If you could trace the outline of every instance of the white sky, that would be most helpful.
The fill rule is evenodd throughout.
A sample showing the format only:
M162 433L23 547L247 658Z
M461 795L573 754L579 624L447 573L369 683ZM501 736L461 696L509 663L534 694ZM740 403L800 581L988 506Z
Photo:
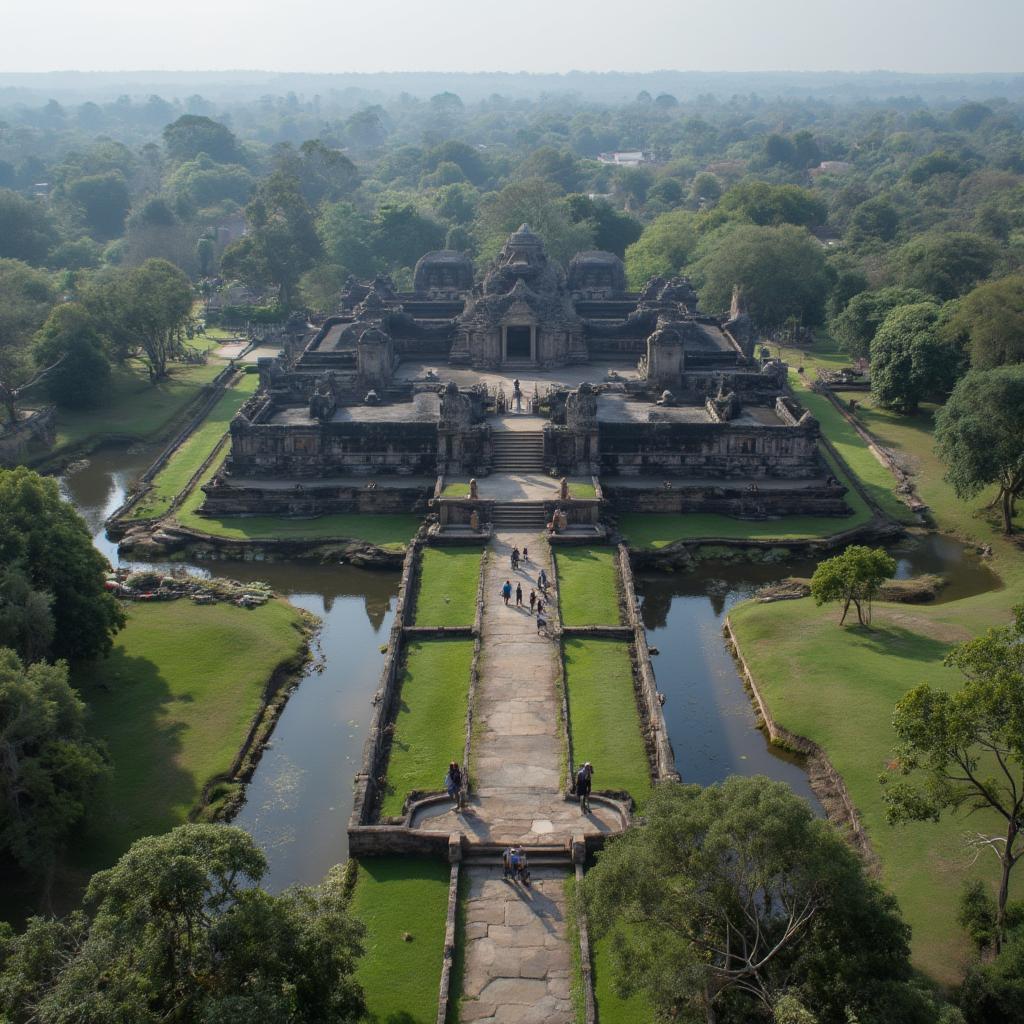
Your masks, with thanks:
M172 0L52 0L39 4L16 0L0 0L0 72L64 70L193 70L238 69L323 72L418 70L456 71L683 70L890 70L910 72L1021 71L1024 34L1024 0L623 0Z

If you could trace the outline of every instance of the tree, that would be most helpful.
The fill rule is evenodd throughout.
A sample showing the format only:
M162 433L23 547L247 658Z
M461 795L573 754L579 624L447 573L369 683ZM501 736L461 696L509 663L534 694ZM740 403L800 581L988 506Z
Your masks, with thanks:
M370 219L355 208L351 203L339 202L325 205L317 224L317 229L328 261L332 264L344 267L348 272L362 278L373 277L377 269L370 243L372 227Z
M163 138L168 154L172 160L183 162L193 160L204 153L213 161L224 164L242 164L246 162L244 152L233 133L223 124L203 115L185 114L163 129Z
M624 256L627 247L638 241L644 230L639 221L625 213L615 210L606 200L593 200L585 194L577 193L566 197L572 223L588 222L592 226L594 233L594 243L598 249L614 253L620 257Z
M1024 362L1024 275L1019 274L980 285L962 299L952 321L953 328L963 330L968 337L972 368L990 369L1001 365Z
M478 149L464 142L457 140L448 140L428 150L423 155L423 170L434 172L441 163L453 163L457 165L470 183L477 186L483 185L490 176L490 171Z
M697 243L696 216L689 211L675 210L661 215L645 228L640 238L625 250L625 264L628 281L634 287L640 287L653 276L670 277L678 274L690 259Z
M0 379L10 386L15 386L26 380L33 371L29 345L31 339L44 322L56 298L55 281L49 273L32 268L18 260L0 259Z
M343 267L336 264L322 264L315 266L303 274L298 286L299 295L304 305L313 310L330 312L336 309L349 272Z
M829 285L822 246L803 229L792 225L773 227L741 225L726 230L723 235L714 239L709 253L692 266L692 274L698 286L703 307L719 314L729 309L734 286L741 286L751 317L761 326L779 326L794 317L808 325L820 324L824 317L824 304Z
M938 306L930 301L895 307L886 316L870 344L871 372L871 390L880 405L903 414L911 414L917 411L919 402L930 396L945 396L952 388L963 368L964 360L962 351L956 343L947 339L942 329L942 315Z
M43 205L25 198L10 189L0 189L0 259L16 259L32 264L44 263L48 251L57 239L57 233Z
M68 197L79 209L87 229L94 238L103 241L119 237L123 233L125 220L131 205L131 199L126 181L119 171L113 170L104 173L77 178L67 190Z
M1024 852L1020 842L1024 821L1024 604L1016 607L1013 625L991 628L982 636L953 647L943 663L959 670L966 680L960 690L950 693L921 683L896 705L893 722L898 742L895 753L896 774L905 781L887 784L883 793L889 822L938 821L944 811L993 811L1004 823L1002 834L975 833L970 845L979 850L992 850L1000 864L993 942L997 955L1006 937L1006 916L1011 871Z
M868 358L871 341L888 314L898 306L910 305L928 301L928 295L916 289L894 286L874 291L865 291L852 297L840 314L829 323L830 332L843 350L853 358Z
M509 185L499 191L485 194L481 199L475 224L475 235L480 241L480 250L482 258L493 258L511 233L525 222L544 240L548 255L565 265L576 253L593 247L593 227L586 222L572 223L565 198L556 186L539 179L531 179Z
M14 563L0 567L0 648L10 648L27 664L43 659L50 653L55 633L55 625L52 609L53 599L50 594L33 588L31 581L23 566Z
M807 227L823 224L827 218L827 208L823 200L813 192L795 185L775 185L760 181L747 181L730 189L722 196L717 209L732 216L760 226L786 224L792 224Z
M56 305L36 337L33 348L33 358L40 369L53 366L46 379L46 389L57 404L71 408L81 408L96 404L102 398L110 377L110 363L105 351L103 340L86 308L78 302Z
M815 818L808 806L783 784L758 777L732 776L723 783L706 787L673 785L658 786L645 807L645 823L608 844L584 879L583 892L595 936L608 942L616 986L627 994L641 993L664 1018L735 1024L768 1017L784 992L799 993L802 1003L813 1006L822 1024L840 1024L853 1011L863 1024L923 1019L904 1009L916 1001L905 985L909 978L908 929L900 919L893 899L866 877L856 856L830 824Z
M112 637L126 622L120 603L103 588L108 562L94 547L86 524L72 506L62 500L56 480L41 477L23 466L10 470L0 470L0 565L21 565L33 589L51 595L55 631L50 656L72 660L105 656L112 648Z
M337 201L353 192L359 182L359 172L351 160L340 150L330 148L319 140L306 140L296 154L288 144L277 148L276 155L277 171L296 178L303 196L311 208L315 208L325 201Z
M254 186L253 176L245 167L235 164L218 163L206 154L201 154L193 160L180 164L167 180L167 187L171 194L185 198L199 209L229 200L234 203L243 204L249 200Z
M281 304L286 308L292 307L299 278L323 253L309 207L301 192L297 178L277 172L270 178L260 183L253 198L246 208L246 217L250 227L249 234L227 248L222 257L221 265L224 275L237 277L256 287L272 285L278 289Z
M991 274L999 254L998 247L990 240L968 233L937 232L918 236L903 246L896 256L903 284L929 293L942 300L954 299L965 293Z
M896 562L882 548L874 549L860 545L850 545L842 554L822 561L816 568L811 580L811 592L817 606L833 601L843 601L843 609L839 624L843 626L851 603L855 606L859 625L870 627L873 600L877 595L884 581L892 577L896 569Z
M365 929L348 915L342 872L336 868L318 888L293 888L276 897L256 887L267 868L264 856L244 830L220 825L192 824L137 841L113 868L92 877L85 902L95 908L91 917L78 913L63 921L30 920L25 933L0 944L0 1012L13 1020L55 1024L69 1020L238 1024L254 1020L275 1024L353 1024L365 1018L363 992L353 976Z
M421 214L411 203L397 204L385 203L379 208L373 228L372 247L374 254L389 270L401 267L412 267L424 253L443 247L446 233L444 227L434 220Z
M945 479L952 484L958 497L968 501L985 487L994 484L998 487L997 501L1001 509L1004 534L1012 533L1016 499L1024 488L1024 364L987 370L972 370L959 381L944 406L938 410L935 419L936 450L947 469Z
M25 870L42 873L52 867L54 855L71 828L81 820L98 781L107 770L106 759L100 748L85 736L85 706L69 685L66 663L51 665L39 661L25 668L15 651L0 647L0 829L0 851L14 859Z

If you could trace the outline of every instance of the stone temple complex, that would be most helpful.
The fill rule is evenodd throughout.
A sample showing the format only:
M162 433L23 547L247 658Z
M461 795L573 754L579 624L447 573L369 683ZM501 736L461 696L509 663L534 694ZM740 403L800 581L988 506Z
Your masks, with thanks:
M597 523L596 504L603 500L619 511L707 511L750 517L790 514L846 515L844 492L819 451L819 424L786 393L786 365L757 355L753 330L737 294L728 320L703 315L687 279L651 279L640 292L628 291L622 261L608 252L579 252L565 270L545 253L544 241L523 224L480 276L465 253L443 250L425 254L416 264L412 292L398 292L389 278L347 283L337 309L314 333L298 323L279 357L260 360L261 388L231 422L231 451L222 469L204 488L207 514L280 514L306 516L337 512L419 512L433 499L444 528L511 522L537 526L561 502L569 524ZM560 478L599 481L593 501L572 501ZM533 478L552 491L508 488L508 478ZM445 485L473 480L472 490ZM514 380L520 380L521 402L514 400Z

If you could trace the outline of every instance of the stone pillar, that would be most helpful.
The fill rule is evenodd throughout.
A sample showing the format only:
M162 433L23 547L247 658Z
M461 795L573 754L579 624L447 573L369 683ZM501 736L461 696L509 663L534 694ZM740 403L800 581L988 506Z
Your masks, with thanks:
M661 328L650 335L647 340L647 381L660 388L678 389L685 367L684 347L681 338L677 332L669 328Z

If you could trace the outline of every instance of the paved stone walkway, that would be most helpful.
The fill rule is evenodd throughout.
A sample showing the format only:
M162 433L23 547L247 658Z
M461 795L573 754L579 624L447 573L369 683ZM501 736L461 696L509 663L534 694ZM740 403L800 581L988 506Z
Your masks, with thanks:
M428 829L464 833L484 842L559 842L581 832L614 831L620 827L616 814L598 805L588 816L581 815L578 804L563 800L561 789L563 746L561 699L557 689L558 645L551 637L537 634L535 618L529 612L528 597L542 565L551 578L550 549L540 534L502 532L494 535L487 551L483 594L485 603L481 626L481 660L473 730L472 797L463 813L455 814L445 806L417 814L415 825ZM505 606L499 593L506 579L523 587L525 607ZM514 546L530 548L530 561L513 574L509 556ZM557 601L550 587L551 602L547 607L549 633L557 630Z
M571 996L571 955L566 935L564 883L566 872L550 868L532 871L532 884L529 888L503 880L500 867L470 867L466 912L465 963L460 1020L464 1022L494 1022L498 1024L571 1024L574 1018Z

